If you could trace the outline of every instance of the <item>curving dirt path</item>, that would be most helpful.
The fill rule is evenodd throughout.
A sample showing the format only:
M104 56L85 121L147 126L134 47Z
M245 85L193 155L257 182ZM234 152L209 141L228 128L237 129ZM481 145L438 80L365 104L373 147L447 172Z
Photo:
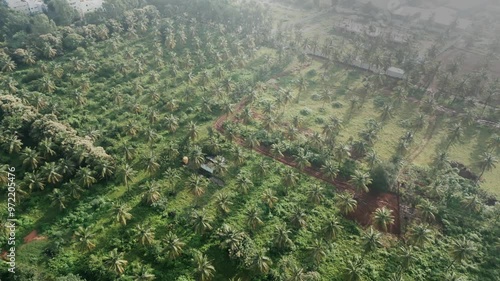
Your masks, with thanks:
M372 193L356 192L354 187L349 184L348 182L340 180L337 178L333 180L324 176L319 169L312 167L308 167L300 171L300 172L316 178L333 185L338 189L353 193L355 198L358 202L358 208L346 217L350 219L355 220L363 226L367 226L372 224L372 219L371 214L378 208L385 206L393 211L394 219L394 223L389 227L388 232L399 235L401 230L400 225L401 225L398 204L398 196L393 193L384 193L376 194ZM252 149L263 155L269 157L284 164L297 169L297 165L291 156L286 155L282 157L280 156L275 156L270 153L270 148L263 145L261 145ZM222 133L224 132L222 126L225 121L230 120L235 122L239 122L233 117L246 106L248 102L245 98L236 106L234 113L229 115L227 114L221 116L214 122L213 127L218 131ZM238 137L235 141L241 146L246 147L242 138Z

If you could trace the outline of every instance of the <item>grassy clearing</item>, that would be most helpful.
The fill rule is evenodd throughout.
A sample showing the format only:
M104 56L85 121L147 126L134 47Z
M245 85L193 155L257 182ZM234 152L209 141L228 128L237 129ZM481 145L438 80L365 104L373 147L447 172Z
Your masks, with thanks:
M296 80L298 76L310 77L308 90L301 94L299 102L292 101L284 107L282 117L279 121L283 124L291 124L294 116L300 116L303 128L317 132L322 132L322 124L316 120L320 119L328 123L329 117L336 117L342 120L344 127L339 136L339 142L345 143L352 139L359 139L359 134L365 127L366 122L371 119L380 120L380 109L375 106L376 97L371 96L366 99L359 109L355 110L349 118L349 110L350 100L360 87L362 79L366 74L353 69L347 70L339 66L333 68L328 83L335 94L331 104L318 100L313 100L313 95L322 90L320 86L320 76L323 71L321 61L314 59L304 68L296 59L286 70L296 74L280 77L277 82L280 87L292 89L297 96ZM407 101L394 110L392 118L386 121L378 135L378 140L374 146L374 150L382 160L389 160L396 151L399 139L408 130L402 125L402 121L410 119L419 113L419 106L415 102ZM416 132L414 136L414 142L407 155L415 157L413 163L417 165L428 165L432 162L436 152L442 149L446 142L447 132L454 120L447 117L438 117L436 127L433 134L429 137L427 132L433 124L428 122L424 128ZM477 166L478 156L482 153L484 145L492 132L487 128L467 128L461 143L452 146L449 150L450 160L462 163L479 175L480 171ZM500 195L500 166L484 174L482 187L493 194ZM274 100L273 93L269 91L263 95L263 99ZM308 115L300 114L305 110L311 111ZM352 91L345 90L348 86Z

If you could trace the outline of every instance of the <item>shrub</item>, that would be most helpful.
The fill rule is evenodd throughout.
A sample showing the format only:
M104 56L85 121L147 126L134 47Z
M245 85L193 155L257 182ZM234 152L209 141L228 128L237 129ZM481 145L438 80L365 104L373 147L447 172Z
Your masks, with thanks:
M311 78L317 75L317 71L313 69L311 70L309 70L306 74L307 77L310 78Z
M316 124L324 124L324 119L321 117L316 117L314 121L315 121Z
M386 103L386 99L382 96L377 96L375 97L373 102L375 107L378 108L382 108Z
M319 94L315 93L311 95L311 99L314 101L319 101L321 98Z
M311 114L312 112L312 110L308 108L304 108L300 110L300 114L304 116L307 116Z
M385 168L381 165L378 165L374 167L370 173L371 179L372 177L372 183L369 187L370 191L379 192L385 192L389 191L389 181L387 172Z
M344 106L341 102L335 101L336 102L332 102L332 107L335 108L342 108Z
M351 159L347 159L339 168L339 176L343 179L349 179L356 169L356 163L355 161Z

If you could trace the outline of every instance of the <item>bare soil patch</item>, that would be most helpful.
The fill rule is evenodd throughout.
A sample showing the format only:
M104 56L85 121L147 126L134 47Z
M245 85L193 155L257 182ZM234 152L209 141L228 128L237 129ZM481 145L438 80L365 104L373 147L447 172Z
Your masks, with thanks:
M25 236L23 240L26 244L31 242L32 241L40 240L44 240L48 238L45 236L39 236L37 231L35 230L34 230L31 232L26 236Z

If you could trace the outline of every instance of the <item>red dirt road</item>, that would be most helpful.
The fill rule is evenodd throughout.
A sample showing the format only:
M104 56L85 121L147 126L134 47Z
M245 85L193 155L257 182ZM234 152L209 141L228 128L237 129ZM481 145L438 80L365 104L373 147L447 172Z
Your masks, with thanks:
M28 243L32 241L39 240L43 240L47 238L44 236L38 236L38 232L35 230L34 230L28 234L28 235L24 237L23 241L25 242L23 243Z

